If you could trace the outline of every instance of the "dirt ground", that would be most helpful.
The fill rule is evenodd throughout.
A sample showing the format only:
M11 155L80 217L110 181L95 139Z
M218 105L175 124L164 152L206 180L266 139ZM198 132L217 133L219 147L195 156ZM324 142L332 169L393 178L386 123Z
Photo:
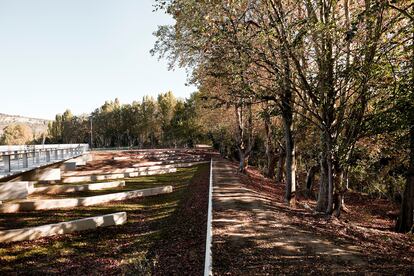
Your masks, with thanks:
M395 234L389 228L392 223L390 218L384 217L387 212L384 208L393 208L390 204L382 205L372 200L364 202L380 209L376 214L369 213L370 207L366 210L361 209L360 201L350 202L350 212L340 220L332 219L314 213L310 207L315 203L309 200L299 202L296 208L287 207L283 202L283 187L264 178L254 170L250 170L248 176L238 174L236 164L220 159L214 164L213 229L213 275L282 275L361 274L414 275L414 238L410 235ZM377 226L382 221L382 227Z
M35 240L0 244L0 275L169 275L202 275L204 263L209 171L209 163L188 168L180 169L175 173L127 179L127 188L167 185L173 185L173 193L161 195L115 202L103 205L57 210L25 212L0 217L0 224L4 224L6 229L36 225L122 211L127 211L128 222L124 225L97 229ZM93 171L113 161L108 159L108 153L103 153L87 167ZM121 169L125 165L118 164Z

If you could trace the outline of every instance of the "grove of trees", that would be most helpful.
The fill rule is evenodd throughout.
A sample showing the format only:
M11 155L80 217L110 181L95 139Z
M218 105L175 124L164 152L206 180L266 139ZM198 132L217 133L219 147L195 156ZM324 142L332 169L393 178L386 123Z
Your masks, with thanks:
M176 98L171 91L157 95L157 99L147 96L143 97L142 101L129 104L121 104L118 99L106 102L89 115L74 116L69 110L57 115L54 121L49 124L48 143L92 143L91 147L98 148L121 147L138 147L142 148L192 146L196 143L206 140L201 123L196 119L202 107L200 98L195 93L184 101Z
M319 179L316 211L339 217L342 210L346 210L345 193L351 189L393 199L402 194L400 215L396 227L397 232L413 231L414 183L414 24L414 2L406 0L397 1L379 0L302 0L298 1L280 0L203 1L187 0L158 0L156 7L171 15L175 20L175 25L159 27L153 53L170 60L172 66L188 67L191 71L191 81L199 86L199 96L212 111L203 115L211 125L208 132L216 147L225 155L233 156L236 151L242 173L249 164L261 166L266 174L279 180L283 177L286 185L285 202L294 205L297 189L312 191L314 179ZM221 114L217 119L213 111Z

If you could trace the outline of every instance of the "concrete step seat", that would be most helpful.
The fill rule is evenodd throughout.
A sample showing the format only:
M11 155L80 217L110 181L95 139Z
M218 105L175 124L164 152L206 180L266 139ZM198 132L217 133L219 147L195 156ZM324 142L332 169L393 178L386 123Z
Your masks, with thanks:
M113 193L93 196L72 198L50 199L43 199L23 200L7 203L0 205L0 213L13 213L21 211L48 210L54 209L73 208L83 206L89 206L103 204L115 201L120 201L139 197L143 197L169 193L173 191L173 186L162 186L159 187Z
M67 177L95 175L104 175L128 173L145 172L155 171L159 170L160 171L168 169L181 168L195 166L209 161L204 161L196 160L198 161L170 163L164 164L144 164L140 163L134 164L132 168L126 168L114 169L110 171L104 172L99 172L98 170L92 171L84 171L76 173L75 172L69 173L64 175L63 179L67 178Z
M101 227L105 227L125 224L127 220L127 216L126 212L120 212L116 213L108 214L105 215L85 218L69 221L32 227L22 228L18 229L0 230L0 243L32 240L45 237L57 235L67 234L80 231L91 230Z
M113 188L124 187L125 185L125 181L116 181L112 182L92 183L87 184L67 185L68 184L52 185L37 187L35 187L33 191L34 194L40 193L43 194L50 194L67 193L87 191L94 191L108 189Z
M134 172L120 173L100 174L96 174L76 176L67 176L62 179L62 183L73 183L88 182L101 181L118 179L133 178L139 177L141 176L158 175L172 173L176 172L178 170L175 168L166 168L168 169L152 170Z

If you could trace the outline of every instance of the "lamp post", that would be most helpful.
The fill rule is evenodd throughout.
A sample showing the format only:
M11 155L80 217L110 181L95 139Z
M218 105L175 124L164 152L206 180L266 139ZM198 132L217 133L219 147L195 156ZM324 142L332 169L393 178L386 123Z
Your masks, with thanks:
M92 150L93 146L93 121L92 117L93 119L92 115L88 118L90 118L90 147Z

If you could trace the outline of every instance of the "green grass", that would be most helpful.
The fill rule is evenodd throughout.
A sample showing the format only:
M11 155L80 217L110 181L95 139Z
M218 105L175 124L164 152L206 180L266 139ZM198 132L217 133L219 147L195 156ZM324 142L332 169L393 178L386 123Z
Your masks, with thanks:
M1 214L0 219L0 230L29 227L77 219L86 217L95 216L111 213L125 211L135 211L143 208L153 200L153 197L148 197L134 204L130 204L129 201L123 202L114 202L101 205L54 210L44 210L6 214ZM29 197L29 199L40 199L65 198L84 197L142 189L169 185L173 185L173 190L182 189L194 175L198 168L196 167L187 168L181 169L176 173L161 175L149 176L127 179L125 179L126 183L125 187L114 188L96 191L90 191L71 193L67 193L48 195L34 195ZM167 205L171 203L164 203Z
M179 169L176 173L172 173L152 176L145 176L134 178L125 178L125 187L120 187L101 190L91 191L86 191L70 193L47 194L34 194L28 197L28 199L44 199L63 198L86 197L120 192L151 188L162 186L171 185L183 180L180 178L185 178L190 172L196 169L189 167L191 168L185 168ZM86 183L77 183L73 184L67 184L70 185L75 185L88 184ZM97 181L92 183L98 183Z
M127 211L128 221L125 225L103 228L93 231L86 231L73 234L41 239L33 241L0 244L0 275L14 272L35 274L39 273L66 274L97 274L107 273L124 274L132 270L141 275L150 274L151 269L157 261L156 257L148 259L148 251L163 237L163 233L172 221L172 216L188 193L188 187L194 176L208 170L208 165L202 165L184 169L174 174L155 176L142 177L126 180L132 189L153 187L163 185L173 185L174 193L142 198L98 206L84 207L68 210L39 211L16 214L2 214L0 224L2 228L14 228L38 225L122 211Z

